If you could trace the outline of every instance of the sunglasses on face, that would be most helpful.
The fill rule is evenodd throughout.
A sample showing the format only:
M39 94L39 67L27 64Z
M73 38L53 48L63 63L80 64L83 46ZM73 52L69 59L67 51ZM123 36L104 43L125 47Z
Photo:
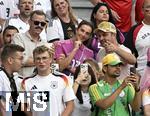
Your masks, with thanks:
M36 21L32 20L34 24L34 25L39 26L39 25L43 27L47 24L44 22Z

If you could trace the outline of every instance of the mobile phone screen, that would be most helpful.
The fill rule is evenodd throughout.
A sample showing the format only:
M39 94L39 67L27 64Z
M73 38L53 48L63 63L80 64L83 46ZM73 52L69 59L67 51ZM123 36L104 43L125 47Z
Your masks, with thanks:
M84 63L80 65L80 72L85 73L89 72L88 71L88 64Z
M136 74L136 68L134 67L130 67L130 75L134 74L132 73Z
M59 64L55 63L54 63L50 65L52 66L51 67L52 71L59 71Z

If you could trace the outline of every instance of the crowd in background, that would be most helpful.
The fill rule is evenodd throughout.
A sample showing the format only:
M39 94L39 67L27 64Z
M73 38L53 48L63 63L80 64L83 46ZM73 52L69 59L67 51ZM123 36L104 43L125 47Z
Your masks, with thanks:
M0 83L0 116L13 116L17 115L28 116L121 116L150 116L150 0L112 0L89 0L93 6L91 16L87 16L91 21L87 21L75 15L69 0L10 0L0 0ZM28 91L33 98L36 91L40 95L46 94L47 98L40 97L39 100L44 100L47 106L43 111L36 111L34 105L34 99L28 101ZM14 110L14 104L18 103L17 99L19 96L20 100L17 111ZM10 100L7 100L6 93L11 92ZM19 94L20 92L25 93L25 101ZM10 108L6 107L6 103L10 105ZM39 104L37 109L43 108Z

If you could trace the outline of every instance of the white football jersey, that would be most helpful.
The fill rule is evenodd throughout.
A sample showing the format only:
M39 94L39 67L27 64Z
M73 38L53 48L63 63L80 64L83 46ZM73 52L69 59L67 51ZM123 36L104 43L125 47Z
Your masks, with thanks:
M71 85L68 79L69 78L64 75L56 75L50 74L47 76L43 76L37 75L32 78L25 79L25 81L23 81L23 85L26 91L31 91L36 93L37 92L44 92L48 91L49 93L49 112L51 116L58 116L64 111L65 105L64 103L68 101L76 99ZM35 110L33 107L33 114L36 114L33 116L39 116L43 113L41 112L34 112ZM47 114L47 115L43 114L46 116L49 114ZM45 113L47 112L42 112ZM35 100L34 101L35 103Z
M18 4L18 0L10 0L12 1L8 0L0 0L0 18L7 19L11 17L13 17L19 14L19 11L17 6Z
M51 4L50 0L34 0L34 5L33 9L36 10L43 10L44 13L48 12L46 11L51 11Z
M15 26L19 31L19 33L24 33L29 30L29 26L30 27L28 23L23 22L19 17L12 17L14 18L10 18L8 24L9 25Z

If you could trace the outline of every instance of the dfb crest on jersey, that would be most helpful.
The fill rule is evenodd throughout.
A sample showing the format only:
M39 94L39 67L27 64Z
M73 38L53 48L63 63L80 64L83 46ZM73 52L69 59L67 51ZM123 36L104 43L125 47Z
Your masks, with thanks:
M51 83L50 87L53 89L59 88L58 87L58 82L56 81L51 81Z

